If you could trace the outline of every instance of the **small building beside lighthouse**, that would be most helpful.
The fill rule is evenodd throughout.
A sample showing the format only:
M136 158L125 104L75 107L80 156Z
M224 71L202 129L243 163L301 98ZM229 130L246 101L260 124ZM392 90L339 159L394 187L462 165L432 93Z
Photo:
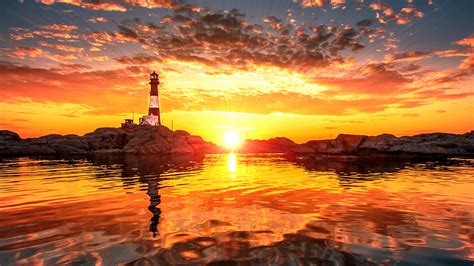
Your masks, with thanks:
M150 125L154 126L161 125L161 120L159 102L159 97L158 88L160 83L159 80L159 76L154 70L154 72L150 74L150 93L149 106L148 115L139 118L139 124L142 125Z

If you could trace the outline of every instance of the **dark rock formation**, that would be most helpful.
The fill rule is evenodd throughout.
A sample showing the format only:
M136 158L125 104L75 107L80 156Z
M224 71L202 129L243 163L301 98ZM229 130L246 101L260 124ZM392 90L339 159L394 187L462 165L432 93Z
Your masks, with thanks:
M5 130L0 130L0 155L70 154L112 153L177 155L215 153L226 152L222 148L212 143L204 141L200 136L195 136L181 130L172 131L165 126L140 126L133 128L126 129L118 128L100 128L83 136L51 134L37 138L21 139L19 135L13 132ZM287 138L274 138L267 140L246 140L237 152L244 153L285 153L290 157L316 157L321 158L335 156L341 159L350 160L355 157L366 156L418 156L439 155L443 156L464 155L474 155L474 131L464 134L453 134L441 133L423 134L412 136L398 137L388 134L373 136L340 134L336 139L326 140L315 140L299 145Z
M113 128L99 128L94 131L83 136L71 135L62 135L54 134L43 136L38 138L22 139L14 132L4 130L0 132L0 155L24 155L67 154L113 153L146 154L159 154L163 155L172 154L194 154L217 151L218 147L212 143L204 141L201 137L191 135L187 132L182 130L172 131L166 127L162 126L140 126L138 127L129 129Z
M239 149L239 152L244 153L284 153L289 152L296 148L298 145L290 139L282 137L276 137L278 138L273 138L266 140L246 140Z
M11 131L5 130L0 130L0 142L14 141L18 141L21 140L20 136L18 134Z
M330 156L334 155L341 156L348 158L355 156L367 156L406 155L418 156L435 155L447 156L458 155L474 155L474 131L464 134L455 134L439 133L423 134L412 136L407 136L398 138L389 134L384 134L376 136L354 135L341 134L336 139L330 140L320 140L310 141L295 148L290 153L297 156Z

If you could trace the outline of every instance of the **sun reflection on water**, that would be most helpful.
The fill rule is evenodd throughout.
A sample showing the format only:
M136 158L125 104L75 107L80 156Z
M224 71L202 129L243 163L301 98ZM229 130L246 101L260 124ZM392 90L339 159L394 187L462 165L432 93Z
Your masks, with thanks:
M237 177L236 176L237 166L236 155L233 153L229 153L228 156L228 170L231 174L230 176L233 178Z
M345 258L355 261L366 261L390 265L402 261L414 261L428 266L441 259L449 259L450 265L468 264L472 258L470 231L473 214L472 208L473 166L464 162L440 164L407 164L399 162L372 163L358 162L317 161L300 164L288 162L279 155L227 154L207 155L202 161L158 161L152 156L103 157L92 160L55 160L15 159L0 165L0 202L6 202L0 209L0 264L40 264L74 263L94 264L107 260L110 264L129 263L150 258L153 264L204 264L219 260L234 261L254 259L276 261L285 265L297 260L310 261L315 257L332 258L334 264L343 264ZM161 166L170 163L178 170ZM426 256L426 250L430 250L430 256ZM289 256L283 261L280 256ZM65 256L64 251L73 254Z

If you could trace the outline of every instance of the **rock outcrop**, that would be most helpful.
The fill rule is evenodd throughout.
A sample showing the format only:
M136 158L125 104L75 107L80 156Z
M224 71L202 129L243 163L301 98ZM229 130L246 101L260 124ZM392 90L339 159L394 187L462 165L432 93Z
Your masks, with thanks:
M83 136L73 135L63 135L53 134L35 138L21 139L18 134L5 130L0 131L0 155L39 155L62 154L80 154L103 153L151 154L189 154L210 153L219 149L215 144L204 141L201 137L192 135L185 131L179 130L173 132L165 126L140 126L138 127L129 129L113 128L99 128L94 131Z
M389 155L441 155L445 156L460 155L474 155L474 131L464 134L455 134L439 133L423 134L412 136L398 137L388 134L384 134L376 136L352 135L340 134L336 139L330 140L315 140L299 145L289 153L296 155L318 155L316 156L327 155L364 156Z
M239 149L239 152L244 153L284 153L289 152L297 147L298 145L290 139L282 137L276 137L278 138L273 138L266 140L246 140Z
M195 136L181 130L172 131L164 126L139 126L131 129L113 128L99 128L94 131L83 136L51 134L37 138L21 139L19 135L13 132L5 130L0 130L0 155L38 155L61 154L92 154L115 153L138 154L158 154L163 155L172 154L181 155L215 153L226 152L222 148L212 143L204 141L200 136ZM244 153L285 153L289 156L320 158L327 156L336 156L349 159L354 157L369 156L399 156L407 155L416 156L439 155L443 156L464 155L474 155L474 131L464 134L453 134L441 133L423 134L412 136L398 137L388 134L373 136L340 134L336 139L324 140L315 140L302 144L298 144L287 138L274 138L267 140L246 140L237 152Z

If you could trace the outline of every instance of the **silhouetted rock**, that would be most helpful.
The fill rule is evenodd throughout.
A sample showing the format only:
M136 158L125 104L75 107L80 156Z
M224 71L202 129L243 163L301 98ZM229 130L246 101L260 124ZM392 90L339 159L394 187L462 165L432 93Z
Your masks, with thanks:
M390 147L400 143L399 139L393 135L389 134L383 134L381 135L375 136L371 136L367 137L363 143L358 147L361 149L374 149L380 151L389 151Z
M423 134L412 136L407 136L398 138L389 134L384 134L376 136L352 135L340 134L335 140L320 140L310 141L297 147L290 152L295 155L310 156L333 155L340 156L355 155L360 156L409 155L440 155L444 156L461 155L474 155L474 132L471 132L463 134L455 134L439 133Z
M11 131L5 130L0 130L0 142L7 141L19 141L21 140L20 136L16 133Z
M246 140L242 145L239 151L243 153L285 153L290 151L297 147L297 144L291 140L287 138L281 137L273 138L266 140Z
M21 139L19 135L13 132L5 130L0 130L0 155L70 154L113 153L176 155L187 155L225 152L224 149L210 142L206 142L199 136L192 135L182 130L172 131L164 126L140 126L128 129L116 128L99 128L94 131L83 136L52 134L36 138ZM308 157L335 156L342 160L350 160L357 156L415 156L440 155L444 156L463 155L474 155L474 131L463 134L451 134L441 133L421 134L413 136L398 137L388 134L384 134L376 136L354 135L340 134L336 139L324 140L315 140L299 145L287 138L274 138L267 140L246 140L238 152L245 153L286 153L289 158L301 156Z
M170 154L194 154L215 151L217 146L209 142L204 141L201 137L190 135L187 131L178 130L174 132L163 126L141 126L129 129L113 128L99 128L92 132L88 133L81 137L73 134L65 135L52 134L40 137L23 140L16 133L9 131L0 131L0 154L7 155L64 154L78 154L95 153L99 154L112 153L155 154L167 155Z

